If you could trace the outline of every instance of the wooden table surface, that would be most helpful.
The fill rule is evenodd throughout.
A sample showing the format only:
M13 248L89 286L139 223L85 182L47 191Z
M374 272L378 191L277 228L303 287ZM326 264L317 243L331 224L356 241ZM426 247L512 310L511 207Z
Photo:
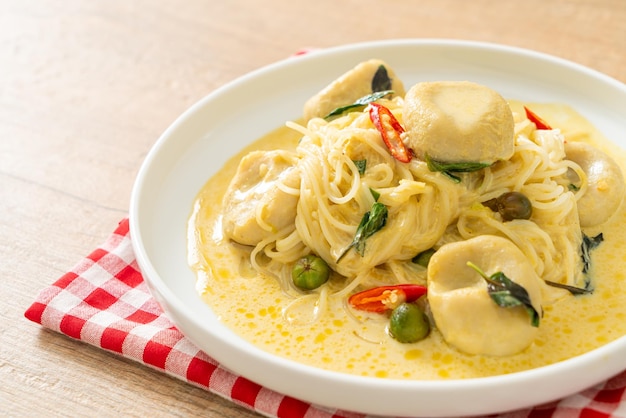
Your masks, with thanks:
M22 317L39 290L52 283L98 245L127 214L131 189L138 169L155 140L180 113L214 89L250 71L283 58L304 47L325 47L361 41L397 38L444 38L489 41L545 52L583 64L626 83L626 0L429 0L415 1L347 0L288 1L200 0L0 0L0 415L7 416L168 416L241 417L257 415L220 398L140 365L44 329Z

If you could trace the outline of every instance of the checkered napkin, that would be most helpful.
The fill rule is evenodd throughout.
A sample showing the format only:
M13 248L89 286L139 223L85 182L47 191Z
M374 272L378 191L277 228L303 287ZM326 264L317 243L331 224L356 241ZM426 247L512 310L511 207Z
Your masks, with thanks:
M362 414L323 408L274 392L229 371L196 347L181 334L152 297L139 271L130 240L128 219L124 219L105 242L52 285L42 291L24 314L27 318L48 328L162 371L234 402L268 417L328 418L332 417L363 418ZM578 417L591 418L626 416L626 371L608 381L559 401L529 409L501 415L510 418Z

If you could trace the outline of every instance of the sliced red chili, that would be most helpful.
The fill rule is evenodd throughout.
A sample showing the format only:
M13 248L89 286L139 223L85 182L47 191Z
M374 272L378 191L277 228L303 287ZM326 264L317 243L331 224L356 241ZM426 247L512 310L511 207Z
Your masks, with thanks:
M374 125L380 133L385 144L394 158L401 162L408 163L412 159L413 155L412 151L406 147L402 139L402 135L405 131L401 125L388 108L377 103L369 103L369 116Z
M542 130L552 130L552 127L540 117L524 105L524 109L527 117L531 122L535 123L537 129Z
M354 294L349 297L348 302L356 309L367 311L380 313L394 308L405 302L412 302L418 299L427 293L427 286L412 284L400 284L398 285L380 286Z

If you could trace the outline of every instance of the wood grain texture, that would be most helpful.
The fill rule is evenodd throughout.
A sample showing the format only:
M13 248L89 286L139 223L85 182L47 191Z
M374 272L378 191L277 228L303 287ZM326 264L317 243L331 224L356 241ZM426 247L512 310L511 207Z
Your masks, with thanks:
M211 394L150 369L49 331L27 321L22 315L40 289L50 284L103 241L127 213L133 180L147 152L167 126L188 107L214 89L249 71L283 58L304 47L325 47L361 41L398 38L443 38L487 41L522 47L552 54L591 67L626 83L626 3L622 0L529 0L521 1L461 0L384 1L364 0L318 0L314 2L267 0L263 2L195 0L25 0L0 2L0 373L0 413L4 416L89 416L164 416L251 417L257 415Z

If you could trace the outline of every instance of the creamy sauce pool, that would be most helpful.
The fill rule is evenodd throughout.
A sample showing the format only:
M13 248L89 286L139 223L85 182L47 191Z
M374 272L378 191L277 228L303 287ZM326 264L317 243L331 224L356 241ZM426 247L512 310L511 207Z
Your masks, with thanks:
M592 274L596 291L591 295L566 298L554 305L546 307L536 340L529 348L518 354L506 357L493 357L465 354L447 345L437 330L433 329L429 337L415 344L403 344L384 336L384 329L378 324L361 323L348 316L340 300L333 300L316 321L310 321L312 306L302 306L302 316L298 317L298 309L290 309L287 318L282 312L293 299L282 292L274 278L257 276L248 263L245 247L235 245L222 238L220 218L222 198L242 156L252 150L285 148L293 149L301 135L288 128L279 128L242 151L225 165L199 192L189 223L189 264L198 276L197 288L203 299L225 324L246 340L273 354L320 368L357 375L399 379L444 379L471 378L505 374L544 366L588 352L626 334L626 244L623 239L626 234L626 205L622 204L618 212L605 224L585 231L590 237L602 231L605 240L592 254ZM560 127L567 138L591 142L612 156L626 173L626 156L624 151L611 144L584 119L565 105L532 104L532 108L554 126ZM512 109L520 111L520 103L511 102Z

